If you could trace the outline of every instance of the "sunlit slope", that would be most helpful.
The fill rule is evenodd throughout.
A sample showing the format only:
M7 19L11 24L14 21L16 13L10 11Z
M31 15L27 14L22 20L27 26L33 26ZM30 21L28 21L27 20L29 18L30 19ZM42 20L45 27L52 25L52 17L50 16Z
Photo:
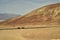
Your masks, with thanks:
M12 27L19 26L34 26L47 25L60 25L60 3L55 3L57 4L48 5L37 9L32 11L32 12L29 13L21 17L19 17L14 20L15 19L11 20L10 18L11 21L8 20L1 23L1 25L10 26L14 26Z

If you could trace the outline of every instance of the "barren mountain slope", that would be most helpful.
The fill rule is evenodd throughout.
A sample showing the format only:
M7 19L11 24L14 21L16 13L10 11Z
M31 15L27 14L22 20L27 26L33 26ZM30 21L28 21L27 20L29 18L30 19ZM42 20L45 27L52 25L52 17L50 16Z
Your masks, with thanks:
M37 9L32 11L32 12L29 13L21 17L19 17L14 20L15 19L11 20L12 19L5 21L0 24L6 26L4 25L8 26L14 26L12 27L19 26L34 26L47 25L60 25L60 3L55 4L49 5L48 5Z

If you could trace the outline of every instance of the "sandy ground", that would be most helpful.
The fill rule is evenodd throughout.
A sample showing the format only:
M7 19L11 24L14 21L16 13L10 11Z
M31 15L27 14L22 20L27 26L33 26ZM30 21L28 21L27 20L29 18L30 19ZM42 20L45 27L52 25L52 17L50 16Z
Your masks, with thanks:
M11 30L0 30L0 40L49 40L56 39L60 39L60 27L55 27L57 28L47 28L35 29L23 29Z

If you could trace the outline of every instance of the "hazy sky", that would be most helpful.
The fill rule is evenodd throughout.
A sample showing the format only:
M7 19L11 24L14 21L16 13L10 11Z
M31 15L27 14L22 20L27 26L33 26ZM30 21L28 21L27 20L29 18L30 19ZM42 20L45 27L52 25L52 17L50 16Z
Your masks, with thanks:
M10 14L8 13L15 14L22 14L22 15L27 13L35 9L43 6L46 5L54 3L60 2L60 0L0 0L0 13L6 13Z

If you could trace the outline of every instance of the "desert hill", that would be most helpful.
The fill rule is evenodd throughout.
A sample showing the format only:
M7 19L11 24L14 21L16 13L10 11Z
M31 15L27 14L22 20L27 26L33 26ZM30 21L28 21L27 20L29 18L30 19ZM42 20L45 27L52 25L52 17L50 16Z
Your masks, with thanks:
M57 4L48 5L37 9L32 11L32 12L29 13L23 16L21 16L15 19L13 17L13 21L12 19L8 20L5 21L0 24L2 25L6 26L4 25L9 26L14 26L12 27L19 26L37 26L35 27L39 26L40 28L40 25L60 25L60 3L55 3Z
M41 27L41 25L50 25L48 27L51 25L60 25L60 3L58 3L56 4L48 5L41 8L39 8L35 10L34 10L26 15L22 16L17 16L19 17L9 19L0 23L0 29L3 25L3 28L7 26L9 27L9 28L13 26L14 27L20 26L21 27L22 26L27 27L25 26L30 27L28 26L33 27L39 27L37 26ZM19 29L15 30L0 30L0 40L60 40L60 27L56 26L58 27L46 28L32 29L20 29L18 30ZM1 27L1 25L2 25L2 26Z

